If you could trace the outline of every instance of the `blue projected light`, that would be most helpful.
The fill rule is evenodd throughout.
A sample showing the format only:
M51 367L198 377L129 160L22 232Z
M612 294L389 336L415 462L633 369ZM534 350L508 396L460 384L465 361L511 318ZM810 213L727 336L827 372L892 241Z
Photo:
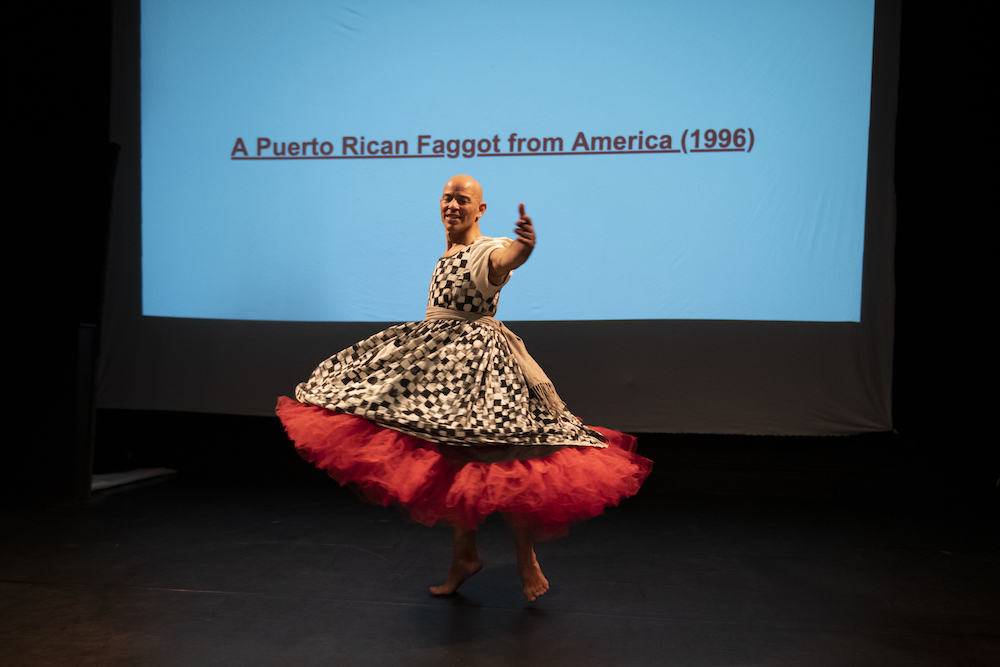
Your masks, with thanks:
M485 235L512 237L520 201L537 226L537 251L503 289L498 317L511 320L680 319L860 321L874 0L809 3L784 1L508 2L359 2L343 7L322 1L142 1L143 314L152 316L297 321L401 321L422 319L431 270L446 246L437 201L446 180L466 172L481 181L488 209L480 224Z

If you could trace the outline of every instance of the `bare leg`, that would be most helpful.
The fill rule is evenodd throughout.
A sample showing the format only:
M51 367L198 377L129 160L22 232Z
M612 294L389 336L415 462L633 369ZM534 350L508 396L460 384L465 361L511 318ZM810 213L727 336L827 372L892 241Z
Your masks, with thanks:
M454 526L453 558L446 581L443 585L429 587L432 595L447 595L453 593L470 577L482 568L482 562L479 557L476 547L476 531Z
M518 569L522 580L524 593L528 601L533 601L546 592L549 588L549 584L539 567L533 547L531 531L530 527L518 521L516 516L506 513L504 516L514 541L516 552Z

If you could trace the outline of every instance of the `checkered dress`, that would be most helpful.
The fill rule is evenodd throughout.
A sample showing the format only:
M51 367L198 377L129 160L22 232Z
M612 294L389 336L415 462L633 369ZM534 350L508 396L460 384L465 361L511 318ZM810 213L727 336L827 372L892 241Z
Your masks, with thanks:
M365 418L380 425L436 443L464 447L506 445L554 447L569 446L607 447L602 437L566 410L554 415L529 388L501 331L483 322L441 319L404 323L387 329L325 360L294 393L298 401ZM496 312L500 287L488 282L488 256L494 249L508 246L511 240L482 237L459 253L438 260L431 282L427 305L493 316Z

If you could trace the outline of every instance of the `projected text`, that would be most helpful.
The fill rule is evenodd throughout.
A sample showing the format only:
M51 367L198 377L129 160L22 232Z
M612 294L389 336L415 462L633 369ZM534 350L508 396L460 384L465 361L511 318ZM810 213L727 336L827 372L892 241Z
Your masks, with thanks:
M436 138L432 135L418 135L414 140L373 138L362 135L342 136L337 142L315 138L303 141L280 141L265 137L257 137L250 150L242 137L236 139L230 154L232 160L446 158L632 154L649 153L671 154L717 152L751 152L755 138L752 128L710 128L684 129L678 147L671 134L648 134L641 130L635 134L617 135L588 134L580 130L570 141L560 137L528 137L512 132L503 137L499 134L481 138L450 139Z

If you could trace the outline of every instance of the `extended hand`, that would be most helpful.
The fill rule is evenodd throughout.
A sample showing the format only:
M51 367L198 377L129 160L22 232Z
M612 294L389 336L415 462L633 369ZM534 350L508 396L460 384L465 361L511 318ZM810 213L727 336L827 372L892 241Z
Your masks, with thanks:
M525 214L525 207L522 202L519 206L520 219L516 223L516 227L515 232L517 236L517 240L524 244L530 249L534 247L536 238L533 224L530 217Z
M519 208L521 217L517 222L515 232L518 238L504 249L495 249L490 256L490 265L489 280L494 285L501 285L509 272L523 265L532 252L535 245L535 233L531 219L525 213L524 203L520 203Z

